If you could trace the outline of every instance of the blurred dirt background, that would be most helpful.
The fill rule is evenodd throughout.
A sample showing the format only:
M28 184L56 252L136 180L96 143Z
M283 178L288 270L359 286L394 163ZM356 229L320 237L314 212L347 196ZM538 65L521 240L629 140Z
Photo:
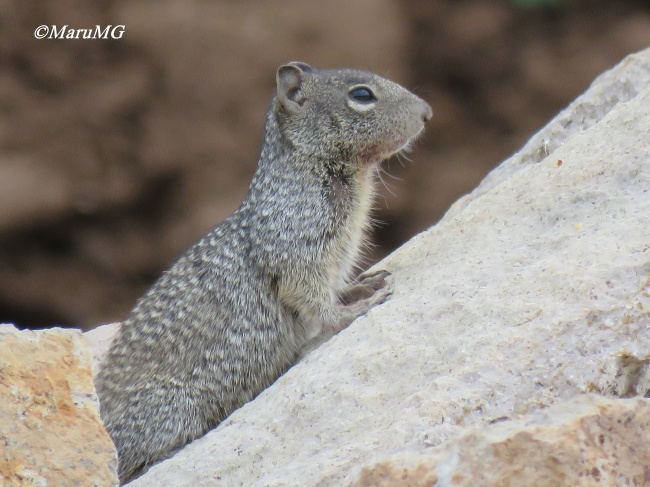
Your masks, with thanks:
M379 218L386 223L375 232L375 260L437 221L454 200L471 190L490 169L512 153L587 86L595 76L634 51L650 46L650 5L646 0L333 0L314 3L295 0L256 1L70 0L5 0L0 2L0 322L13 322L25 328L58 325L88 327L123 318L141 293L182 251L239 206L254 171L262 138L264 115L274 89L275 69L285 61L301 60L322 68L349 67L369 69L406 85L434 106L434 119L408 162L390 161L389 170L395 178L379 200ZM125 24L126 32L120 40L35 40L34 29L43 24L77 28Z

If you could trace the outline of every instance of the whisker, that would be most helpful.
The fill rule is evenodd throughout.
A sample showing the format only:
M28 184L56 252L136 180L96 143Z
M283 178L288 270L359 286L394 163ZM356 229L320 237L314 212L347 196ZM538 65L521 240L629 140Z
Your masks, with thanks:
M398 176L394 175L387 171L384 171L384 175L396 181L404 181L404 179Z
M398 155L400 159L403 158L412 163L413 161L409 155L409 152L400 151L400 153L398 153Z
M392 196L396 196L396 195L393 190L387 182L383 179L382 174L388 174L381 167L377 173L378 178L382 184L386 189Z

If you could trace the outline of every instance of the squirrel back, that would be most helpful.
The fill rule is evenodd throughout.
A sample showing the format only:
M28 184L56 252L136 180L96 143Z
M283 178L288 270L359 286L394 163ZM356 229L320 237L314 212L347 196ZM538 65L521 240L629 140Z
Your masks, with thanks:
M317 70L303 63L288 63L277 70L277 91L267 115L265 137L259 163L247 197L238 210L192 247L144 294L122 327L100 369L97 384L102 418L118 450L120 481L126 481L219 424L230 413L259 394L292 366L310 340L335 333L388 297L384 273L373 274L348 285L367 230L379 163L407 146L421 132L432 111L425 102L398 85L369 72L353 70Z

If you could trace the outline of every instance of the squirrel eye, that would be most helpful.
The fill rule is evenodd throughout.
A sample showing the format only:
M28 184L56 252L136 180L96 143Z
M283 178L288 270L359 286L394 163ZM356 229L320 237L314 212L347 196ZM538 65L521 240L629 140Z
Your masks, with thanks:
M352 89L349 93L350 98L358 102L365 103L369 103L377 100L373 92L369 88L365 87L357 87Z

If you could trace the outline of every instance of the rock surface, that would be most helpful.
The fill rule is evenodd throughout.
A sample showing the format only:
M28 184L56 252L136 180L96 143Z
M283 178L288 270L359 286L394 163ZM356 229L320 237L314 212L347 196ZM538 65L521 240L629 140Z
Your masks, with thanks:
M10 325L0 325L0 451L0 485L89 485L102 486L117 485L117 458L112 442L99 418L98 404L91 377L90 352L81 332L77 330L52 329L38 332L20 331Z
M607 399L593 395L580 396L519 421L496 424L480 430L465 433L424 454L405 454L393 457L363 469L358 479L349 485L356 487L387 487L432 486L467 487L492 485L549 487L566 486L580 487L608 485L639 486L650 484L650 399Z
M92 373L94 378L98 370L98 366L104 359L108 351L113 340L121 328L121 323L112 323L97 327L83 334L88 343L92 357Z
M523 148L492 171L471 194L458 201L451 210L446 213L445 219L450 219L465 205L483 195L524 167L536 164L547 158L553 157L553 152L564 144L568 138L585 130L604 118L610 111L620 103L627 102L636 97L646 86L650 71L650 52L646 50L639 53L628 56L624 61L599 76L588 90L562 111L542 130L533 136Z
M504 419L517 418L586 391L621 396L650 394L650 144L650 50L629 58L598 80L583 97L534 138L524 151L537 150L541 157L510 160L435 227L411 240L379 265L393 273L393 297L308 356L252 402L239 409L211 433L193 443L134 482L133 486L184 485L339 485L362 464L401 451L422 452L473 427Z

